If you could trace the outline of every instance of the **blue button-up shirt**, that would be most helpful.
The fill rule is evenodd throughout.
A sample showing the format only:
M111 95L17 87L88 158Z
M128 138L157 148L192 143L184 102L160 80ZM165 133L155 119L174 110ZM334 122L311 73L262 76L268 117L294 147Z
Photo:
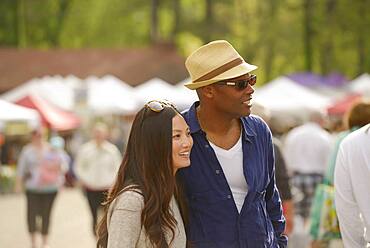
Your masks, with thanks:
M178 175L184 186L189 208L189 223L187 227L187 239L197 248L265 248L286 247L288 238L282 234L285 227L285 221L282 211L280 196L275 184L274 159L271 134L266 124L258 116L241 117L242 129L243 166L244 175L248 184L248 192L240 213L238 211L234 201L232 193L222 169L213 149L206 138L205 132L201 130L196 114L196 108L200 102L196 102L183 115L190 128L194 143L191 153L191 166L180 170Z

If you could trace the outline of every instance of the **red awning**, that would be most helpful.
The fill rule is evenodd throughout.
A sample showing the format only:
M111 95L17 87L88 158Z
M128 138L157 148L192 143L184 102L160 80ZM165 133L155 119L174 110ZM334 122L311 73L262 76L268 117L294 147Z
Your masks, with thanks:
M342 115L348 110L349 110L353 103L360 99L362 95L358 94L351 94L336 102L334 104L327 108L327 111L329 115Z
M65 111L53 105L44 99L36 95L28 95L16 101L16 104L37 110L41 116L42 125L55 130L60 131L70 130L79 127L80 123L79 117L74 114L70 112Z

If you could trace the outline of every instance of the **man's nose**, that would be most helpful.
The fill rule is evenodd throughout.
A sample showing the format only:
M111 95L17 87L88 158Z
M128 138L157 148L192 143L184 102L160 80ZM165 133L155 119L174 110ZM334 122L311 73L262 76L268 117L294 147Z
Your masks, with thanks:
M254 86L253 86L250 84L249 83L247 89L246 87L246 92L248 92L248 94L253 94L255 90L254 91Z

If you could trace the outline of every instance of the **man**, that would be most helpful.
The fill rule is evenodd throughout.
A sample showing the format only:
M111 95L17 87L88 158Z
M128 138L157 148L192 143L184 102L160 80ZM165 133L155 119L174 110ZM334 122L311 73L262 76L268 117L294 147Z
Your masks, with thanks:
M233 47L226 41L221 40L209 43L199 48L188 57L185 63L192 81L185 85L190 89L196 90L200 101L193 104L189 110L183 113L184 117L188 124L194 141L191 157L191 167L179 170L179 179L183 182L189 206L189 222L187 226L187 237L192 246L198 248L206 248L287 247L287 238L282 234L285 227L285 220L282 214L281 202L275 183L273 150L271 134L266 124L259 118L255 116L250 116L253 87L256 81L256 76L249 73L258 67L246 63Z
M323 115L319 113L312 113L310 117L310 121L291 130L286 136L284 149L287 166L293 173L292 184L302 192L302 200L297 203L296 210L297 214L301 216L306 222L310 213L311 204L313 199L316 185L322 182L326 169L332 147L332 138L330 134L322 128L323 120Z
M339 221L340 229L343 241L345 247L357 248L364 247L370 247L370 159L370 124L369 124L348 135L342 142L339 149L336 162L334 179L335 197L335 202Z
M93 129L93 139L81 147L77 154L75 162L75 172L77 177L80 181L85 191L93 219L93 231L95 235L95 228L97 224L98 210L101 206L101 204L104 200L106 191L112 186L122 159L119 150L112 144L107 141L108 129L106 125L102 123L97 123Z

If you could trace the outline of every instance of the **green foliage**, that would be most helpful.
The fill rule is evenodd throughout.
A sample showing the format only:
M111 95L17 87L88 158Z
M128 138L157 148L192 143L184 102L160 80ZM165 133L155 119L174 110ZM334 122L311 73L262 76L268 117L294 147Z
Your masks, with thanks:
M134 5L123 4L121 0L109 0L105 1L74 1L69 13L66 17L65 27L62 31L61 41L62 47L71 47L75 48L90 47L112 47L139 46L149 42L149 32L150 6L148 6L144 0L129 1Z
M202 45L203 45L203 41L198 37L194 35L191 33L185 32L184 32L177 34L175 44L176 42L177 47L179 47L179 50L182 55L186 56L190 54L196 49Z
M264 83L279 75L312 68L313 72L325 74L336 71L340 72L351 78L370 69L370 33L367 29L370 25L370 16L367 12L370 8L370 0L324 0L320 1L304 0L174 0L157 0L157 5L152 5L155 1L139 0L124 1L120 0L1 0L0 5L0 46L44 48L87 48L112 47L116 48L146 46L153 42L151 35L152 23L151 15L153 11L158 14L157 41L175 43L182 55L187 56L196 48L210 40L219 39L228 39L248 62L259 65L259 83ZM307 3L311 4L311 15L304 21ZM304 36L308 26L310 30L309 35Z
M2 45L5 46L12 46L16 44L18 39L17 34L17 18L16 5L11 1L13 0L2 0L4 1L0 1L0 40Z

